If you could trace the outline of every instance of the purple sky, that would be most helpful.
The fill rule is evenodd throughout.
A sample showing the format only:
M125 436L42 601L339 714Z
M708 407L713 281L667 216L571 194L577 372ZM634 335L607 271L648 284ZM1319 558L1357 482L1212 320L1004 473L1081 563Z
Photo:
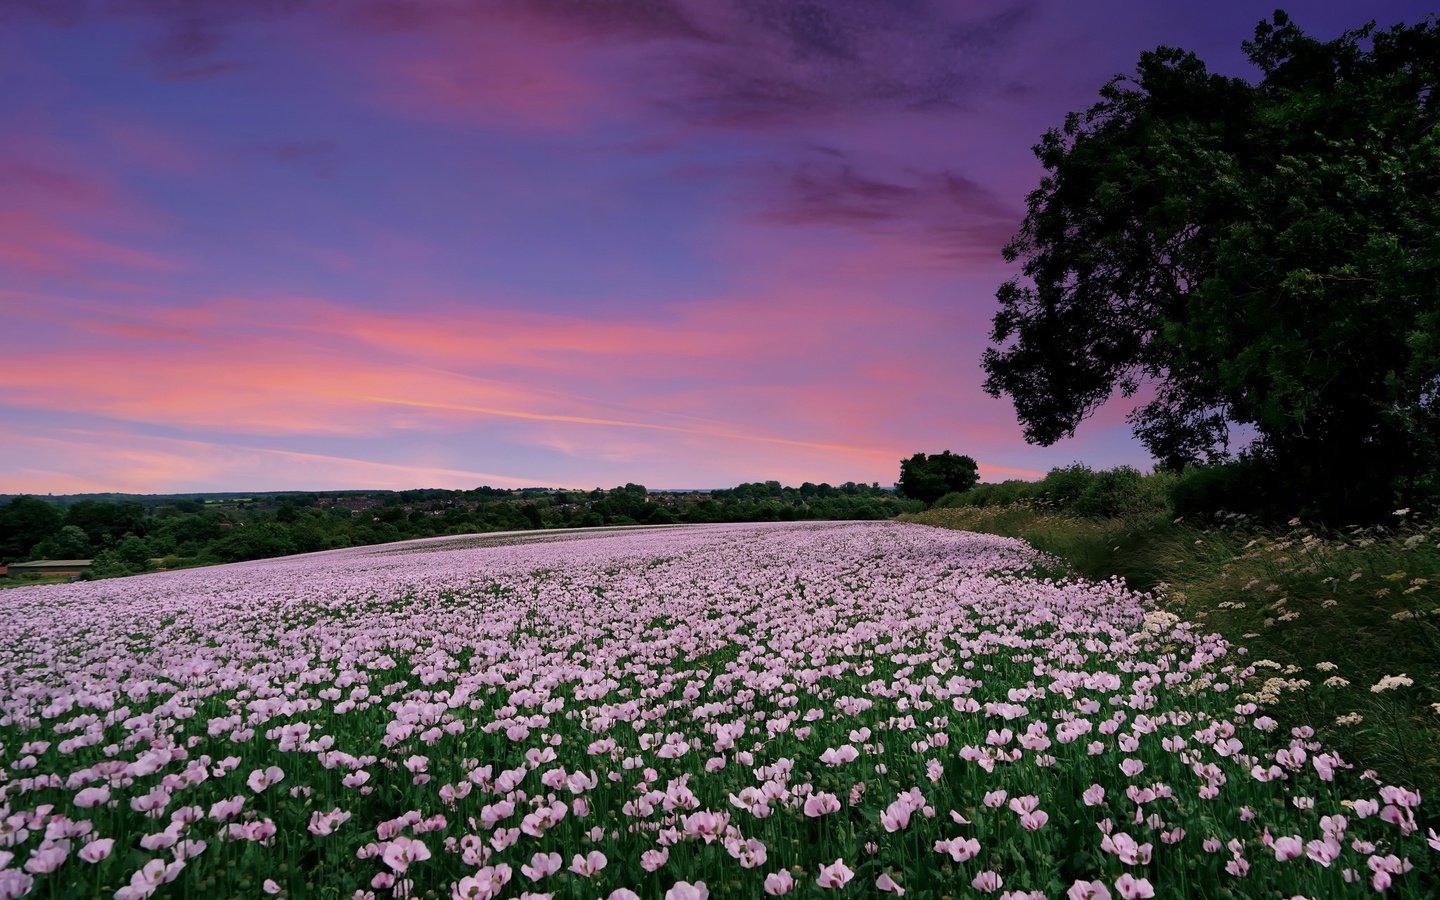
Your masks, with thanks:
M1078 458L1094 466L1150 462L1123 423L1124 408L1104 409L1071 440L1047 449L1024 445L1009 402L984 396L978 364L1006 267L998 256L1040 174L1028 148L1067 112L1091 105L1101 84L1159 43L1193 49L1217 71L1249 75L1239 46L1271 3L654 0L0 0L0 439L0 492L253 490L496 485L711 487L752 480L894 482L902 455L951 449L980 459L984 478L1029 477ZM1326 39L1367 20L1416 22L1430 11L1421 2L1308 3L1288 7L1303 29Z

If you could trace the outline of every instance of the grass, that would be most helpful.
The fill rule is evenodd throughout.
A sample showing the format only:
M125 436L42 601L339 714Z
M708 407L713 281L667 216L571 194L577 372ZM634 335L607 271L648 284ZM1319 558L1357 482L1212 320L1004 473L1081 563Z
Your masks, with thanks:
M1259 671L1244 690L1286 725L1314 724L1325 743L1387 780L1417 787L1426 797L1440 797L1440 524L1420 522L1402 514L1392 526L1329 531L1313 529L1293 520L1284 530L1253 527L1237 516L1199 525L1152 514L1116 519L1092 519L1019 502L1008 506L937 509L900 518L934 526L1019 537L1068 563L1072 574L1095 580L1121 577L1134 589L1152 592L1165 609L1213 630L1247 649ZM1384 680L1402 674L1413 684Z

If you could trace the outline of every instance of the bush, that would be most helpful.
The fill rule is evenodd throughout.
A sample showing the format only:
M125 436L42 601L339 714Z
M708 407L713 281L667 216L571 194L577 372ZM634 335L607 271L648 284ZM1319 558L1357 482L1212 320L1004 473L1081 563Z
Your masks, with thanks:
M966 491L947 493L936 501L934 506L938 508L952 508L1002 506L1033 499L1036 494L1036 483L1019 480L1008 480L1004 482L978 484Z
M1094 472L1087 466L1077 462L1068 466L1054 468L1037 484L1039 497L1055 507L1064 508L1072 506L1084 493L1096 477Z
M1151 513L1169 512L1168 487L1172 476L1158 474L1147 476L1131 466L1120 466L1096 474L1073 505L1073 511L1080 515L1101 518L1113 518Z

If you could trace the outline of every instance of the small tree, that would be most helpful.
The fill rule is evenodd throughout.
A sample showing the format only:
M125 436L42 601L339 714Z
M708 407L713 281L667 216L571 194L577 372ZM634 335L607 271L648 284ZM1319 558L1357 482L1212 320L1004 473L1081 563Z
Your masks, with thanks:
M904 496L930 504L949 493L966 491L978 482L978 466L975 460L968 456L954 454L948 450L930 456L918 452L908 459L901 461L900 476L897 487Z

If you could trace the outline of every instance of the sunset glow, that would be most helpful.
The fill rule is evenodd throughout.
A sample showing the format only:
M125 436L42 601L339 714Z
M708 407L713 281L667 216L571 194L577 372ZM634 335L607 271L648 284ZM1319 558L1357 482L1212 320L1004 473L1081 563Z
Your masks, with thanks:
M915 2L754 3L737 0L564 1L126 2L0 4L0 374L0 493L139 492L554 485L707 488L758 480L893 483L901 457L949 448L979 460L982 479L1032 478L1065 463L1150 465L1117 408L1105 408L1071 440L1046 449L1024 444L1010 403L983 395L979 365L1006 265L999 256L1040 173L1028 148L1157 43L1186 46L1232 74L1246 74L1238 41L1274 4ZM1326 36L1358 23L1354 10L1293 9L1306 29ZM1424 18L1424 4L1385 0L1363 10L1383 23Z

